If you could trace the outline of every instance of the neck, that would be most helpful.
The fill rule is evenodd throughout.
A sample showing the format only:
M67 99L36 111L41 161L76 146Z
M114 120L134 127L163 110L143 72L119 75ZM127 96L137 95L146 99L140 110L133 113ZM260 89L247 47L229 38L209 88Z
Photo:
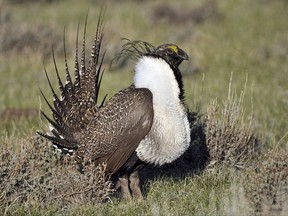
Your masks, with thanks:
M181 74L178 68L173 70L168 63L163 59L151 56L142 56L138 61L135 67L134 84L136 88L148 88L152 92L153 96L153 104L162 103L169 103L173 102L177 103L182 102L182 104L184 99L183 84Z
M177 68L173 68L174 75L177 81L180 92L179 93L179 98L181 101L183 105L184 103L185 98L184 95L184 86L182 78L182 75L178 67Z

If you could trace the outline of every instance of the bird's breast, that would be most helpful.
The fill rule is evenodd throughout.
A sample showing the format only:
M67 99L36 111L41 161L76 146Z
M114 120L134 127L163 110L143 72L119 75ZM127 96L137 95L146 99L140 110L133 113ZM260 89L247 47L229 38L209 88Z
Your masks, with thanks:
M190 143L190 128L188 120L187 115L183 108L179 111L177 106L171 107L154 105L154 118L151 130L147 135L140 143L136 151L139 158L144 161L150 163L154 164L161 165L172 162L179 157L185 152L188 147Z

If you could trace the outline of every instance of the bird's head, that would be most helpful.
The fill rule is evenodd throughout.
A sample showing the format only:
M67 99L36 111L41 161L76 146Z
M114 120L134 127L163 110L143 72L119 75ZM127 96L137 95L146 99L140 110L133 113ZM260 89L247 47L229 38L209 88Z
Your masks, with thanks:
M154 50L153 54L162 58L168 62L168 64L176 68L181 64L183 60L189 60L189 57L186 52L181 49L176 45L172 44L164 44L159 46Z

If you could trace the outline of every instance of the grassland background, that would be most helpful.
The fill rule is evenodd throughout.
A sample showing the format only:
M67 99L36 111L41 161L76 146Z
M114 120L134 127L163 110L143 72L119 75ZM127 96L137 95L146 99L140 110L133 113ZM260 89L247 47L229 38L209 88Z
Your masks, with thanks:
M121 65L113 65L110 70L110 63L114 55L121 50L122 38L147 41L155 45L163 43L176 43L188 53L191 60L181 66L184 76L186 102L192 111L198 110L205 115L208 104L216 97L220 103L227 98L229 84L232 76L232 87L238 95L245 88L244 105L248 119L253 112L254 130L265 149L279 149L285 151L288 147L288 111L288 0L242 0L232 1L226 0L210 1L214 6L206 12L198 12L204 17L202 22L195 21L187 15L196 8L201 8L204 4L201 0L192 1L188 0L174 1L170 0L142 1L123 0L121 1L106 1L105 32L103 48L107 50L106 71L103 82L101 95L111 96L117 91L131 84L133 75L132 62L126 62ZM0 113L10 108L36 109L40 108L47 111L47 107L41 101L39 87L45 92L49 92L43 69L44 64L50 74L54 73L51 55L51 44L54 44L58 66L63 72L63 29L66 28L66 43L70 67L73 68L73 61L76 33L79 20L82 28L89 8L87 31L87 47L91 44L96 27L96 22L102 3L98 1L61 0L48 3L44 1L29 1L22 3L15 1L2 1L0 5L0 91ZM146 203L133 202L129 203L121 202L114 205L77 207L73 214L101 213L106 214L114 212L131 215L138 214L160 215L195 214L199 215L230 214L245 211L246 205L237 201L242 190L233 185L238 175L222 173L211 173L207 171L200 177L190 178L177 182L162 179L152 183L151 190L148 194ZM12 118L1 122L0 127L0 142L18 137L30 137L35 135L35 131L41 127L41 122L38 117L28 119L24 118ZM18 41L24 40L26 36L35 42L30 46L12 46ZM160 12L168 11L171 7L176 13L171 17ZM32 34L41 35L38 38ZM178 18L179 22L172 21Z

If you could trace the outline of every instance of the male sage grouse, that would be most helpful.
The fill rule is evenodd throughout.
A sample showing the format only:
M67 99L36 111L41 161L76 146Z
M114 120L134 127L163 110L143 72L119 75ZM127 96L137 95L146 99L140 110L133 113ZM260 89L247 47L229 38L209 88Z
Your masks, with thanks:
M139 183L138 171L145 164L161 165L171 162L180 157L188 147L190 142L190 129L184 102L184 93L181 73L178 67L183 60L188 60L188 55L176 45L170 44L165 44L155 47L145 42L137 41L129 41L123 46L122 55L134 54L136 58L134 82L131 86L118 92L105 103L105 97L100 104L97 103L100 85L103 73L101 68L104 56L100 57L100 50L103 37L103 19L100 15L90 58L88 65L85 64L85 42L86 22L84 33L83 46L80 61L78 59L78 33L77 35L75 63L74 69L75 79L72 80L67 63L66 52L65 56L66 80L64 85L60 78L53 54L53 58L61 96L56 95L45 69L45 73L53 95L53 105L50 104L42 92L41 93L52 111L53 119L49 118L46 114L42 112L43 116L48 120L50 131L46 133L37 132L42 136L51 141L55 147L66 153L72 154L77 163L82 166L92 162L96 164L106 163L106 173L117 177L118 181L117 185L121 187L123 197L129 199L133 197L142 199Z

